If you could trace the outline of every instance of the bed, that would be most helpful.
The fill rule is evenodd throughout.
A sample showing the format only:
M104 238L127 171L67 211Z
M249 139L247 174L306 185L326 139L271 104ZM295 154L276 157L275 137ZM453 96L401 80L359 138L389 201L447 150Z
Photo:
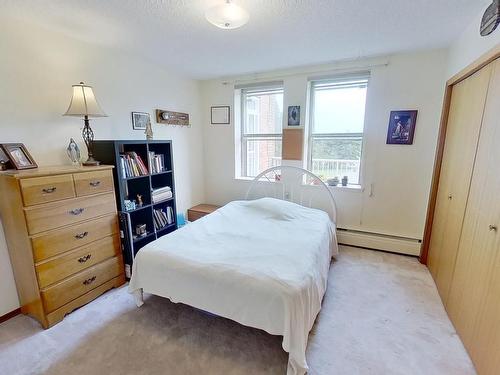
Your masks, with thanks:
M304 374L308 369L305 357L308 335L321 308L321 302L327 286L327 279L331 258L338 253L334 221L326 212L290 201L290 188L282 188L287 192L289 200L266 197L242 201L234 201L206 216L150 243L140 250L135 259L129 289L135 296L138 307L143 303L142 296L144 292L168 298L175 303L180 302L235 321L246 326L262 329L271 334L283 336L282 347L289 355L287 375ZM283 185L281 172L276 186Z

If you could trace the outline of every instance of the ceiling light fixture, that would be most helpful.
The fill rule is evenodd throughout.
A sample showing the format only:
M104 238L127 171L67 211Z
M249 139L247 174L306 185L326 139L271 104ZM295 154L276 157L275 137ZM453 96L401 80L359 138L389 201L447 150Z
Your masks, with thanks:
M208 21L214 25L220 28L225 29L235 29L240 27L244 25L248 22L249 18L249 14L246 10L239 6L233 3L229 0L226 0L224 4L218 5L211 8L206 11L205 16Z

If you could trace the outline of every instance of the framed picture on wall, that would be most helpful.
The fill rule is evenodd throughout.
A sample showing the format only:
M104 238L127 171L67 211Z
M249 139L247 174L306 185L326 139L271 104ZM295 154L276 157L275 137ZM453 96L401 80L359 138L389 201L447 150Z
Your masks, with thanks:
M300 126L300 106L289 106L288 109L288 126Z
M211 109L211 124L216 124L229 125L230 123L230 106L212 106Z
M136 130L145 130L147 126L148 123L150 123L150 115L149 113L139 112L132 112L132 121L133 129Z
M37 164L27 150L23 143L10 143L8 144L2 144L1 147L10 160L10 161L15 168L19 170L37 168Z
M390 116L386 144L392 144L409 145L413 144L414 135L416 123L417 115L417 110L401 110L397 111L391 111Z

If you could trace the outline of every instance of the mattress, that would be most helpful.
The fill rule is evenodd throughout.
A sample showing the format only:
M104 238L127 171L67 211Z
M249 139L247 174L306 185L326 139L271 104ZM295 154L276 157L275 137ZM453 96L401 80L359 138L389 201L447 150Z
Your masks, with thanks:
M302 374L307 371L306 350L308 335L320 310L323 296L326 290L328 272L331 259L338 251L334 225L325 212L272 198L264 198L252 201L234 201L206 216L148 244L139 251L134 261L129 291L138 294L144 292L166 297L174 302L180 302L231 319L244 325L265 330L271 334L283 336L282 347L289 355L287 374Z

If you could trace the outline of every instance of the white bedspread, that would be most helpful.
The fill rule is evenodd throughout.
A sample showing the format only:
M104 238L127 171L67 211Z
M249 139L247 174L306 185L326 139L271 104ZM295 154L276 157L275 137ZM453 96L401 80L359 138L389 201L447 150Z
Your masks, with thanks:
M308 371L305 354L309 332L321 307L321 302L327 286L327 278L331 257L337 253L335 227L325 212L300 206L296 204L271 198L264 198L253 201L234 201L212 213L166 236L160 238L141 249L135 258L129 292L138 294L142 291L169 298L172 302L180 302L236 321L244 325L265 330L269 333L283 336L282 348L289 353L288 374L302 374Z

